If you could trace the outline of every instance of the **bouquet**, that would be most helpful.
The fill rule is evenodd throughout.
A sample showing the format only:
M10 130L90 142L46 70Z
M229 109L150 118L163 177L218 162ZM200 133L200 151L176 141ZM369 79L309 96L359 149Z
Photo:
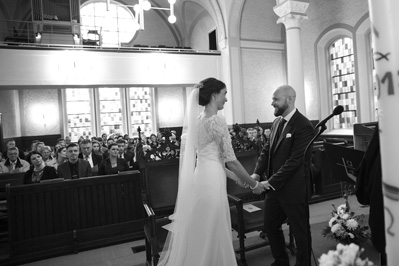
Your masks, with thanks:
M332 206L333 206L332 217L327 226L323 229L322 234L325 237L336 240L338 242L345 244L355 243L360 244L365 242L369 239L370 235L367 224L367 220L365 214L357 215L352 211L351 212L348 200L349 190L345 190L344 195L345 203L340 205L337 209L333 203Z
M326 254L322 254L319 260L319 266L373 266L374 264L366 258L365 260L361 260L360 256L364 249L360 249L358 245L352 243L349 245L344 245L339 243L337 246L337 250L331 250Z

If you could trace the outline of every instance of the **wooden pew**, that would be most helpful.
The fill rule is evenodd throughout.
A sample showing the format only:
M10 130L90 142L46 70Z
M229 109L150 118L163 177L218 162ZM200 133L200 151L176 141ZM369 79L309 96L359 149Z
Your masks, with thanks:
M4 173L0 174L0 201L5 200L6 198L6 187L8 184L12 186L18 185L22 185L23 183L24 172L20 173Z
M70 253L75 253L84 250L143 238L144 213L141 202L141 187L140 174L137 170L113 175L101 176L63 181L55 183L45 183L7 187L8 222L9 232L9 257L8 262L16 263L27 262Z

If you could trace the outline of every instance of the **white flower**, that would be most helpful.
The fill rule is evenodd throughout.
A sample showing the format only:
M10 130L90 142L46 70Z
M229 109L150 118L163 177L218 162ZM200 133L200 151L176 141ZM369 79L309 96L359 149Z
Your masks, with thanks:
M331 231L332 233L337 235L339 236L345 233L345 231L343 227L342 228L341 224L338 223L336 224L331 227Z
M340 262L339 258L335 251L331 250L326 254L322 254L322 255L319 259L319 266L334 266L339 264Z
M348 213L344 213L341 217L342 217L342 219L346 220L351 217L350 216Z
M354 235L352 233L348 233L348 234L352 240L353 238L354 240Z
M355 219L352 218L346 221L346 225L350 230L354 230L358 228L359 224Z
M359 255L359 246L353 243L352 242L349 246L347 245L344 246L344 248L342 248L342 250L341 257L340 255L342 265L349 265L347 266L353 265L356 259Z
M337 213L340 214L344 214L346 211L346 204L341 204L337 209Z
M323 254L319 259L319 265L322 266L373 266L374 264L367 259L363 260L360 258L360 254L364 251L355 244L345 245L339 243L337 246L336 251L330 250L327 254Z

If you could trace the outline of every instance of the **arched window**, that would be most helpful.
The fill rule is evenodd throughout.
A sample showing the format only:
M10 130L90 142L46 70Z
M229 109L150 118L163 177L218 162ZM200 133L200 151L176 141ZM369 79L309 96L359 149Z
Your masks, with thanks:
M87 1L81 8L81 29L83 38L86 38L88 31L96 30L101 36L101 45L114 47L119 46L123 43L126 43L131 41L136 33L138 26L133 14L128 8L116 2L111 1L108 11L107 8L106 1Z
M334 117L333 126L334 129L348 128L352 128L354 123L357 123L357 110L356 89L355 66L353 42L351 38L347 37L343 37L332 43L329 48L330 68L332 106L342 105L344 108L344 112L340 115Z

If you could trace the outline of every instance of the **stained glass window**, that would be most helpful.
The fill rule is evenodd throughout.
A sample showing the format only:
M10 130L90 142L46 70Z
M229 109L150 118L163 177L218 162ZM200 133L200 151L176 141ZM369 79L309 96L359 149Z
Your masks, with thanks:
M152 123L153 119L152 110L152 88L146 87L138 88L140 87L133 87L129 89L130 109L131 125L132 131L137 132L138 125L140 126L141 132L145 133L146 136L148 136L152 133L154 133Z
M93 133L92 117L90 89L66 89L66 102L67 118L68 122L67 125L68 129L68 133L71 138L72 142L77 142L80 136L86 137L87 136L92 137Z
M357 109L356 90L355 67L353 46L353 42L351 38L342 38L337 40L331 45L329 50L330 60L331 80L332 96L333 106L342 105L344 108L344 112L338 116L334 116L333 124L334 129L347 128L352 128L353 124L357 122Z
M123 133L122 108L121 97L121 93L120 88L99 88L100 110L100 118L101 132L107 132L108 134L119 133L117 134Z
M137 129L140 125L140 130L148 136L156 131L154 108L154 88L150 87L133 87L129 88L101 88L79 89L72 88L65 90L66 98L66 107L68 122L67 127L67 131L73 141L77 142L80 136L86 137L101 136L102 133L119 135L128 134L131 136L137 135Z

